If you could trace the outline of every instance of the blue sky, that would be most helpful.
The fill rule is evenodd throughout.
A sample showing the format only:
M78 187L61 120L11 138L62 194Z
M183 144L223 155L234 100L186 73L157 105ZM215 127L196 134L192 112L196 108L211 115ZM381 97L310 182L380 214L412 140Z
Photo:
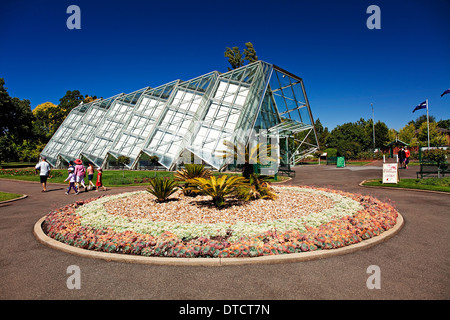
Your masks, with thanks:
M58 1L7 1L0 2L0 77L4 78L10 95L31 101L32 108L47 101L57 104L67 90L78 90L82 93L106 98L122 92L128 93L148 86L155 87L177 79L187 80L214 70L225 72L229 65L224 55L225 47L239 46L242 50L248 41L253 43L260 60L275 64L303 78L314 118L331 130L337 125L372 117L371 102L374 107L376 121L380 120L397 130L426 112L422 109L413 114L414 107L425 99L429 100L430 112L437 120L450 118L450 94L440 97L443 91L450 88L450 0L418 1L347 0L343 1L305 0L209 1L155 1L151 0L103 1L62 0ZM70 30L66 27L67 7L74 4L81 8L81 30ZM379 6L381 11L381 29L370 30L366 27L367 7L373 4Z

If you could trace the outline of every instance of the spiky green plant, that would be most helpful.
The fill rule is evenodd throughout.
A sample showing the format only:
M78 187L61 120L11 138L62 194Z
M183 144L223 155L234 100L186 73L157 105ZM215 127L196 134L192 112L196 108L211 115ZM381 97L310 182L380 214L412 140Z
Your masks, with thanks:
M147 188L147 191L152 194L157 198L156 201L159 202L163 202L167 200L169 196L176 192L179 188L177 182L171 179L157 177L151 180L150 179L150 183L151 187Z
M230 157L236 161L244 161L242 171L242 176L249 179L250 175L254 173L254 169L253 164L260 163L264 161L274 162L278 160L277 157L270 156L275 153L276 155L277 146L269 144L259 143L256 145L245 144L238 142L235 144L228 140L224 140L223 143L227 150L220 150L217 155L219 157L223 159L229 159Z
M211 196L214 204L218 207L223 207L225 204L225 198L231 196L236 196L239 188L245 182L245 178L237 176L226 176L224 175L216 179L216 177L212 176L207 179L205 178L196 178L188 180L189 183L193 185L192 191L200 193Z
M269 177L262 175L259 176L255 174L251 174L245 184L239 187L238 194L238 198L243 199L241 200L247 201L261 199L268 199L272 200L276 199L276 194L268 182Z
M193 196L197 193L192 192L192 186L187 181L191 179L198 178L209 178L212 174L211 170L204 168L204 165L200 164L185 164L185 168L177 171L174 175L176 181L185 181L184 185L182 189L184 195L189 196Z

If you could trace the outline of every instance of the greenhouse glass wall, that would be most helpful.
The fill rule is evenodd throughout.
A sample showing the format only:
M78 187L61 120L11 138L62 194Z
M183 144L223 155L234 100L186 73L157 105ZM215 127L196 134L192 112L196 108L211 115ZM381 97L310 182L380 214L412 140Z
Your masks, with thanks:
M45 156L50 164L55 167L66 167L69 161L80 158L85 162L91 162L98 167L112 168L116 165L119 156L129 157L130 163L126 166L130 169L144 169L149 167L152 157L157 156L158 164L169 170L173 170L187 159L194 159L193 162L206 164L217 170L222 170L231 160L223 157L226 141L236 144L248 145L252 139L264 137L261 141L275 142L279 145L277 165L291 165L319 148L314 122L302 79L274 65L262 61L258 61L243 67L223 73L215 71L187 81L177 80L155 88L148 87L128 94L122 94L80 105L72 110L43 150L41 155Z

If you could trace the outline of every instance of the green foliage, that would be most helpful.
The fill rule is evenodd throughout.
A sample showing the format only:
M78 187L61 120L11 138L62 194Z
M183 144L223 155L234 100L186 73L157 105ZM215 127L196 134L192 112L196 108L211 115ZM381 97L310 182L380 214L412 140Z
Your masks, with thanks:
M424 151L423 156L422 162L433 162L439 164L446 163L447 159L450 154L450 150L440 149L430 149L432 150L428 150Z
M175 180L181 181L185 181L190 179L199 178L197 177L203 178L207 178L212 175L211 170L207 169L205 169L204 165L200 164L185 164L185 168L177 171L175 174Z
M244 65L244 61L243 56L238 47L233 47L232 49L228 47L227 46L224 56L229 59L228 60L233 70L243 66ZM228 70L232 70L229 67Z
M5 161L19 160L20 146L25 139L29 139L32 134L32 126L33 114L32 114L29 100L22 100L10 97L5 87L5 82L3 78L0 78L0 162Z
M197 194L192 191L192 185L187 181L195 178L209 178L212 174L211 170L204 168L204 165L200 164L185 164L185 168L177 171L174 175L176 181L184 181L184 187L182 188L184 195L189 196L193 196Z
M159 157L157 156L149 156L149 159L151 163L155 165L156 164L158 163L159 159Z
M427 119L426 115L422 115L414 121L410 121L407 125L400 129L398 136L399 139L407 143L412 147L423 146L428 146L428 128ZM447 144L447 140L446 135L441 129L447 129L450 122L450 119L444 120L441 119L439 122L435 122L435 117L430 115L429 118L429 126L430 146L441 146Z
M328 148L323 151L326 153L327 153L327 157L336 157L337 155L337 149L333 148Z
M249 61L247 62L252 63L258 61L258 57L252 43L251 42L247 42L246 44L245 42L246 49L243 50L244 56L244 60Z
M236 69L240 67L244 66L244 61L248 61L250 63L257 61L258 61L258 56L257 58L256 52L251 42L247 42L246 44L245 42L246 50L245 48L241 54L239 47L235 47L231 48L227 47L224 56L229 59L228 60L232 68L232 69L228 68L228 70Z
M238 198L247 201L261 199L268 199L273 200L277 197L275 193L268 182L269 176L260 176L253 174L251 174L247 182L238 188Z
M169 196L176 192L178 190L178 186L176 182L174 180L165 178L155 177L157 178L152 179L150 182L151 187L147 188L147 191L152 194L157 198L156 201L159 202L163 202L167 200Z
M126 156L119 156L117 159L118 163L122 166L122 170L123 171L122 173L124 178L124 171L125 165L126 165L130 164L131 160L130 157Z
M125 156L119 156L117 159L119 163L123 165L127 165L130 164L131 159L129 158L131 157Z
M221 150L218 156L224 159L229 159L231 158L235 161L243 161L242 177L249 179L250 175L254 173L253 164L260 164L264 162L270 162L277 161L278 159L270 156L275 150L276 146L272 146L271 144L266 144L260 143L255 146L245 145L239 142L236 145L229 141L225 140L224 139L223 143L227 150Z
M372 119L368 120L361 119L354 123L347 123L338 126L332 130L327 139L327 143L328 147L337 149L337 156L343 156L347 159L356 159L359 153L363 152L372 151L374 147L373 142L373 124ZM375 148L380 148L389 142L389 130L385 123L378 121L375 125Z
M215 206L219 207L223 207L225 204L225 197L236 196L240 187L245 183L245 178L236 176L225 176L225 175L216 179L216 177L212 176L207 179L203 178L195 178L187 181L193 185L192 191L207 195L212 197L212 200Z

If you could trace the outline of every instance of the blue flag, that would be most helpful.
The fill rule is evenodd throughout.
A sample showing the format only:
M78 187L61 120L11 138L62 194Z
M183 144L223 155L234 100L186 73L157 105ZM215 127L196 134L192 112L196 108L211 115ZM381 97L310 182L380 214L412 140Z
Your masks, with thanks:
M448 89L444 91L441 95L442 98L445 94L450 93L450 89Z
M417 110L422 109L428 108L427 107L427 102L425 101L421 103L414 108L413 113Z

